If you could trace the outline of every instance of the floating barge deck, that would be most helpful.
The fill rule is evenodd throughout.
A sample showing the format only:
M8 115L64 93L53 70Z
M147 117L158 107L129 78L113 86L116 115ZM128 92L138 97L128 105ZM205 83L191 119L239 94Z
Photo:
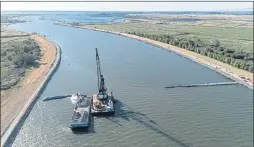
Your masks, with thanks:
M87 128L89 125L89 121L91 109L91 100L90 98L83 95L75 95L73 96L77 96L77 102L75 106L73 114L71 123L69 127L73 129L76 128Z
M97 94L94 94L92 98L91 113L93 115L113 115L115 112L115 106L114 104L115 102L113 98L113 95L109 94L105 95L108 97L104 99L99 99Z

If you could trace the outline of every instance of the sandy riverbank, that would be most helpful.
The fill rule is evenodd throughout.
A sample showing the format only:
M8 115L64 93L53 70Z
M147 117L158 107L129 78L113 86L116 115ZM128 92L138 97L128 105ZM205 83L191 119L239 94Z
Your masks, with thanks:
M18 83L18 85L11 89L1 91L1 137L14 120L20 113L24 108L26 106L31 102L31 99L35 99L31 96L33 96L35 92L38 88L47 75L47 74L55 63L57 52L57 47L53 43L42 36L38 35L32 35L31 37L39 44L41 48L41 52L42 56L40 62L41 64L39 68L33 69L30 70L23 79L23 80Z
M97 29L85 26L74 26L67 24L57 24L55 25L60 25L72 27L87 29L115 34L135 39L146 42L153 45L161 47L165 49L176 53L193 61L203 65L209 68L214 70L219 73L253 90L253 73L239 69L225 63L216 60L188 50L174 46L164 43L146 38L141 37L134 35L125 33L110 31L99 29Z

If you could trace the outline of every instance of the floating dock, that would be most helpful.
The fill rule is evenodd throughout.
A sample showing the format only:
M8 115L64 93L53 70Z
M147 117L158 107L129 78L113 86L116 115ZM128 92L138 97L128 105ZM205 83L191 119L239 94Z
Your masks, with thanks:
M72 129L77 128L87 128L89 126L89 122L91 107L91 100L90 98L83 95L76 95L77 97L77 102L75 106L72 118L72 120L69 127Z
M185 87L200 87L211 86L215 86L230 85L235 85L240 83L237 82L220 82L216 83L212 83L200 84L195 84L181 85L176 85L164 87L166 88L170 88Z

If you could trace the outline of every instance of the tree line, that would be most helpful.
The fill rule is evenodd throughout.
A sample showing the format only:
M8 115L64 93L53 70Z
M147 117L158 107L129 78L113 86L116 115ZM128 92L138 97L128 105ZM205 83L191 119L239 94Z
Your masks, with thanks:
M165 43L172 45L192 51L217 60L228 64L233 66L253 73L254 72L253 63L253 54L241 51L236 51L225 47L221 45L221 44L218 39L217 41L216 39L209 43L201 40L202 39L196 38L181 38L177 36L167 35L163 35L147 34L136 32L131 32L127 31L126 33L127 33L147 38Z

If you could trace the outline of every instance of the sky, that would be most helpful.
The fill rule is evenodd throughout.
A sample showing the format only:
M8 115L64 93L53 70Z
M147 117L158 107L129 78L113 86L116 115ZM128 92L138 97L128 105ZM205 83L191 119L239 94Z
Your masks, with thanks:
M28 11L32 10L37 11L43 10L48 11L225 11L236 10L249 9L249 10L253 9L253 2L5 2L1 1L1 11L19 11L21 10Z

